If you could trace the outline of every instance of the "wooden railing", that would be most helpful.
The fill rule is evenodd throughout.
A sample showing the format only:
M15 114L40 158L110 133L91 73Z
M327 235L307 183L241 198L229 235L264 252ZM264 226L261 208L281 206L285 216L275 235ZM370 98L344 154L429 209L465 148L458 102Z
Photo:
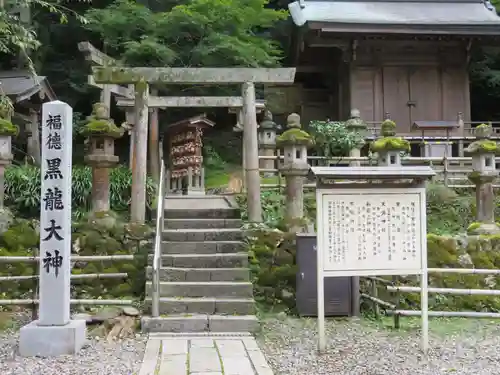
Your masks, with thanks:
M472 161L471 157L406 157L402 159L403 165L427 165L432 167L436 172L435 180L440 180L447 186L451 188L472 188L475 186L468 182L467 174L472 172ZM308 161L311 166L349 166L351 162L357 161L361 165L372 166L376 165L376 160L368 157L336 157L308 156ZM281 163L283 156L259 156L259 160L274 160L275 168L259 168L261 173L277 175L277 183L265 183L261 184L261 189L278 189L284 186L284 182L276 163ZM316 184L310 184L306 183L303 188L314 188ZM500 157L497 157L495 162L500 164ZM494 185L495 188L500 187L500 185Z

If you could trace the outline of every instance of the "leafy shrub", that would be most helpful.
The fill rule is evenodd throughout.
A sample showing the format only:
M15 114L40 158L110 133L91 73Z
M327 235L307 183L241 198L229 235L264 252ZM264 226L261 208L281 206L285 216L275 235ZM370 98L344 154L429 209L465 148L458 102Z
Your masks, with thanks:
M357 132L348 129L344 122L324 121L312 121L309 126L310 132L314 139L316 151L322 155L327 157L334 156L348 156L351 150L360 147L364 144L364 136Z
M5 204L19 215L26 217L38 217L40 209L41 172L40 168L28 165L22 166L11 166L5 170ZM92 171L90 167L73 166L72 175L72 209L75 216L80 217L91 209L92 179ZM120 167L110 169L110 201L111 209L118 213L127 215L131 194L132 175L130 169L121 165ZM149 209L151 209L156 190L154 182L148 178L146 187L147 205Z

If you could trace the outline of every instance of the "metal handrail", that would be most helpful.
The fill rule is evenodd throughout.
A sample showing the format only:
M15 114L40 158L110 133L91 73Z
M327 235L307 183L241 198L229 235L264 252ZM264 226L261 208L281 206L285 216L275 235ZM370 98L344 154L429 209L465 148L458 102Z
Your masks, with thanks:
M154 248L154 254L152 268L152 317L159 317L159 292L160 280L159 271L161 267L161 247L164 212L164 191L165 169L163 160L160 161L161 166L160 175L160 179L158 185L158 189L157 202L155 243Z

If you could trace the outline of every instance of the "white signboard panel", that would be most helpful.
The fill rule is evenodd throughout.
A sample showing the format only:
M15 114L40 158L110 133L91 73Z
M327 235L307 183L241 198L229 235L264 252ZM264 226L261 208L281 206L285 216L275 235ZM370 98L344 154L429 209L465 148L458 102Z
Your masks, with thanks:
M326 275L337 276L420 274L423 267L425 252L425 191L421 189L360 189L318 191L321 213L318 219L318 238L322 261L322 269Z
M364 195L352 194L332 195L323 195L323 221L326 225L325 231L328 235L324 237L324 271L347 270L392 270L409 269L420 270L422 266L420 252L421 248L420 227L420 193L406 194L368 193Z

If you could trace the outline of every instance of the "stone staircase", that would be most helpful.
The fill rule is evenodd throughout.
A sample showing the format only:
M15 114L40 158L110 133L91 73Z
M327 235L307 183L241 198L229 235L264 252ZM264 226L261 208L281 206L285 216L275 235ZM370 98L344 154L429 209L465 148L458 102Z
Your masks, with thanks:
M234 201L227 197L214 196L189 197L185 196L165 199L164 228L162 235L162 267L160 271L160 318L145 317L142 321L142 330L148 332L255 332L259 327L255 312L252 284L249 279L248 256L243 250L240 213ZM151 302L151 267L148 267L148 281L146 287L146 301ZM150 255L150 264L154 256Z

